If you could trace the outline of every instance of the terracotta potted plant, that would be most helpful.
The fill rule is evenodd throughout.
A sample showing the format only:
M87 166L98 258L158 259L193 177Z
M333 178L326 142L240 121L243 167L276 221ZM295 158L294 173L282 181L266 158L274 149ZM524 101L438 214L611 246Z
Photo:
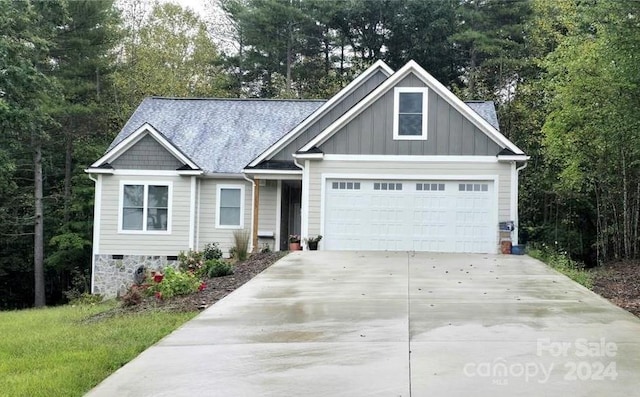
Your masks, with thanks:
M301 250L300 237L299 235L289 235L289 250L292 251Z
M310 237L306 239L305 240L305 241L309 250L317 250L318 248L318 244L322 238L324 236L320 235L318 235L314 237Z

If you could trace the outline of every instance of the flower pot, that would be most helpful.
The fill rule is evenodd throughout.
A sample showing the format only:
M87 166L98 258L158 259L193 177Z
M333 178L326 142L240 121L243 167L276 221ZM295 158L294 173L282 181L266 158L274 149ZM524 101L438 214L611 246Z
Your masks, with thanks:
M505 240L501 241L501 250L502 254L511 254L512 244L512 242L508 240Z
M313 241L308 241L307 244L309 250L317 250L318 248L318 243L317 241L311 242Z
M289 243L289 249L290 251L294 251L301 250L301 246L300 242L293 242Z

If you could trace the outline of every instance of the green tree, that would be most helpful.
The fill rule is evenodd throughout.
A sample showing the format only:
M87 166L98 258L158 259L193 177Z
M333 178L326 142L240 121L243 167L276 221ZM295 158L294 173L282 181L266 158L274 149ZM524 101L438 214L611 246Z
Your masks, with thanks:
M13 172L10 178L14 180L21 178L32 181L32 187L25 183L11 183L11 191L3 194L2 205L4 218L2 233L8 238L12 236L20 240L15 246L32 248L33 256L34 301L36 307L45 305L44 254L44 215L43 204L44 188L42 162L43 148L49 140L47 132L54 123L48 110L54 106L59 96L57 84L46 73L51 67L49 52L50 41L56 28L65 22L64 5L58 2L39 3L3 1L0 5L3 12L0 16L0 51L3 55L0 61L0 91L2 95L1 115L3 134L3 147L11 148L13 157L4 168ZM19 196L23 201L28 195L32 197L26 203L13 201ZM24 161L23 155L29 153L32 160L30 164ZM28 243L23 240L28 236L33 236L33 243ZM33 232L27 231L32 226Z
M227 78L221 67L221 61L215 45L209 37L205 23L193 12L171 3L155 3L148 20L140 22L140 26L133 24L125 31L125 39L121 44L121 48L114 77L116 100L119 110L118 119L122 125L145 96L176 96L180 97L197 96L225 96L229 83Z

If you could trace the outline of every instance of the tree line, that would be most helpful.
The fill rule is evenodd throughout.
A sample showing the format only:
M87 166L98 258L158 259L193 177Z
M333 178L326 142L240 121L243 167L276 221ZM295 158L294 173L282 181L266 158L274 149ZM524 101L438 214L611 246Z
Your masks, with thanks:
M62 303L68 296L89 290L93 207L93 183L82 171L102 153L142 99L147 96L298 98L328 98L376 60L382 59L396 70L412 58L464 100L493 100L497 105L502 132L533 158L521 174L520 211L521 238L560 250L591 264L639 257L640 190L639 93L640 3L635 1L589 0L210 0L207 13L196 13L172 3L147 0L54 0L48 1L0 0L0 309Z

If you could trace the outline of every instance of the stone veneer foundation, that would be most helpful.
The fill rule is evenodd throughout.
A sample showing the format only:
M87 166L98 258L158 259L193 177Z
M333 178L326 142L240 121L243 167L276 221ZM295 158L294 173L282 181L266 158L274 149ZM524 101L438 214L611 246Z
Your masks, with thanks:
M134 282L134 273L137 268L142 265L148 270L162 270L168 266L177 267L177 260L168 260L166 256L125 255L120 259L113 259L113 255L103 255L94 256L93 282L92 293L101 295L105 298L111 298L123 295Z

